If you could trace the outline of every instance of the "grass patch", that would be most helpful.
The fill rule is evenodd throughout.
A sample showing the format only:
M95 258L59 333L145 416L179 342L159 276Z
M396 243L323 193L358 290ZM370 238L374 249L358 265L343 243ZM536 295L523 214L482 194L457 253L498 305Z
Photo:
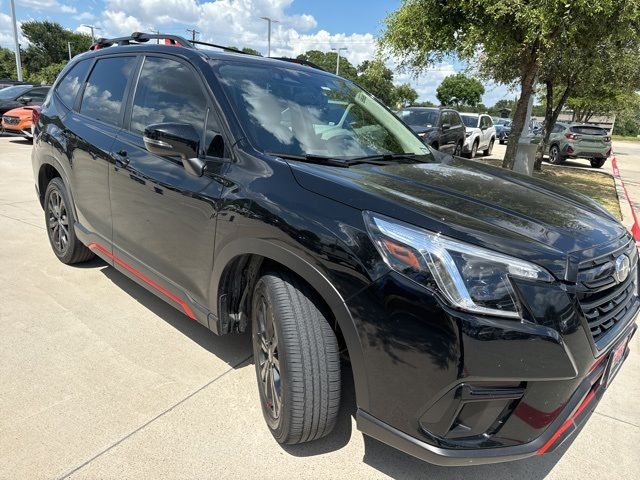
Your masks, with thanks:
M533 172L535 177L554 183L561 185L569 190L583 194L598 202L602 205L618 219L622 219L613 177L607 174L593 170L555 166L543 164L541 172ZM489 158L490 159L477 159L495 166L501 166L502 160Z
M616 135L612 135L612 140L617 141L639 142L640 142L640 137L636 136L630 136Z

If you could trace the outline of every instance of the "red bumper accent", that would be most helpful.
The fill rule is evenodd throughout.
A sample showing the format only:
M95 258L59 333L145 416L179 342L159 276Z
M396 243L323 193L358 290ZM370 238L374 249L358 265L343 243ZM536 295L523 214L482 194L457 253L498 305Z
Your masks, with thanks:
M187 303L155 282L118 257L114 255L103 246L97 243L92 243L87 246L93 250L97 250L106 256L144 282L152 287L161 294L180 306L188 317L195 320L195 316L192 310Z

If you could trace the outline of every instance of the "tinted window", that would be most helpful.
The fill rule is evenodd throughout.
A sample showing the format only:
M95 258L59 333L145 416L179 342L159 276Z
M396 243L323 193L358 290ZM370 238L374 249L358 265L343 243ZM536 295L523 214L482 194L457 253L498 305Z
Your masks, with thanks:
M565 127L562 125L555 125L552 131L552 133L559 133L563 131Z
M144 62L135 94L133 105L130 130L141 134L148 125L167 122L188 123L194 126L198 132L203 132L207 108L207 100L203 92L199 81L188 67L179 62L163 58L147 57ZM209 124L213 121L210 117Z
M435 110L401 110L398 114L403 121L409 125L414 125L418 126L431 127L437 125L438 116L438 112Z
M483 117L485 121L486 126L489 127L493 126L493 123L491 118L487 116L486 116L484 117Z
M135 57L114 57L98 60L90 75L85 88L80 109L80 113L104 122L116 125L119 123L120 116L123 105L123 99L126 86L135 64Z
M451 122L452 126L458 126L462 124L462 122L460 116L457 112L450 112L451 116Z
M8 99L12 100L16 98L23 93L32 87L28 85L20 85L18 86L11 86L4 88L0 89L0 99Z
M75 99L80 87L86 76L90 63L89 61L81 61L76 64L66 75L56 88L56 92L64 104L71 108L74 106Z
M474 116L466 115L461 115L462 119L463 122L466 127L472 128L476 128L478 125L478 118Z
M573 126L570 130L574 133L578 134L587 135L604 136L608 135L608 131L600 127L590 126Z
M20 98L31 98L31 101L37 103L41 103L45 98L47 94L49 89L44 87L42 88L35 88L23 94Z

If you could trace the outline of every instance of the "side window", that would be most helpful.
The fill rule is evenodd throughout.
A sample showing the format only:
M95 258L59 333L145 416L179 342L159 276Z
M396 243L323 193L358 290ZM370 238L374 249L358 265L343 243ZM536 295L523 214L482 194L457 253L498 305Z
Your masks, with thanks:
M189 68L180 62L161 57L147 57L144 62L134 96L130 128L133 132L142 134L147 126L153 124L170 122L191 124L199 132L203 132L205 128L205 119L207 119L205 142L205 149L209 155L221 156L219 152L219 138L214 135L221 132L213 111L207 107L209 103L200 85L200 81ZM208 109L210 113L207 118Z
M135 63L136 57L112 57L98 60L87 81L80 107L80 113L104 122L115 125L119 123L121 113L123 106L123 99L127 82L132 73Z
M552 133L559 133L564 130L564 127L561 125L555 125L553 129L552 128Z
M74 66L70 70L56 88L56 93L65 105L70 108L73 108L77 94L83 81L84 81L91 61L85 60L79 62Z
M43 102L48 92L48 88L35 88L30 90L21 96L18 100L25 98L31 98L31 101L35 103L39 103Z
M487 116L484 117L487 127L491 127L493 126L493 122L491 118Z

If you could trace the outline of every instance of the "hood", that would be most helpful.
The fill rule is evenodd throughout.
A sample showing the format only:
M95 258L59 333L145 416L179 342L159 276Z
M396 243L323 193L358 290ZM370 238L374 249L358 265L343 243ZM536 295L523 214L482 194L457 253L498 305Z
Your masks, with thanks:
M612 242L626 234L625 228L603 208L588 198L547 182L481 163L459 159L435 152L433 160L423 163L390 163L386 165L361 165L345 168L289 162L299 184L304 188L361 210L371 210L464 241L496 250L543 265L560 278L564 278L569 253L576 252L572 257L579 260L581 251Z

